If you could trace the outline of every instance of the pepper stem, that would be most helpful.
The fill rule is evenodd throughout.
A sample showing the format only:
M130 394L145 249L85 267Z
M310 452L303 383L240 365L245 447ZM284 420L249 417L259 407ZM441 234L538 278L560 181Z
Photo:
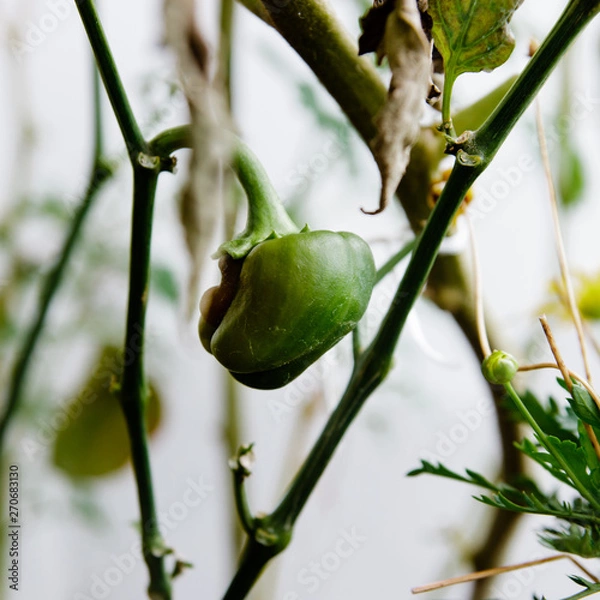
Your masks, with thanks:
M232 166L246 194L248 201L248 215L246 227L243 232L233 239L221 245L215 255L217 257L227 254L236 259L244 258L254 247L265 240L299 232L300 230L288 215L279 198L264 168L257 158L247 145L240 140L236 140Z

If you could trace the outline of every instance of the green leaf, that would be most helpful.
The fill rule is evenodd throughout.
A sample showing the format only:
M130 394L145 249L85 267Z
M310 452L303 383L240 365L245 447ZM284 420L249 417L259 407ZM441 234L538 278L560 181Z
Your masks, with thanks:
M469 477L465 477L447 468L440 463L436 465L423 460L420 468L411 471L406 475L411 477L423 474L431 474L479 486L494 491L499 491L499 488L484 477L472 471L468 470L466 472Z
M600 427L600 411L588 391L580 383L574 383L572 387L572 397L568 397L567 399L576 415L585 423L587 423L595 427Z
M454 79L464 72L490 71L504 63L513 51L515 43L513 37L508 28L508 23L523 0L429 0L428 11L433 20L432 33L436 46L444 59L446 76Z
M578 555L584 558L596 558L600 557L600 527L596 524L590 523L582 525L572 523L560 529L546 528L543 533L539 535L541 543L560 552L565 552Z
M585 590L579 593L562 600L579 600L583 598L588 597L592 595L600 592L600 583L594 583L586 580L578 576L569 576L574 582L581 586L586 588Z
M564 424L567 417L553 398L549 398L548 404L544 406L531 392L528 391L523 394L521 399L534 419L545 433L556 437L563 440L577 441L577 437L574 432L566 428ZM572 428L575 429L575 423Z
M573 484L569 477L565 473L561 466L554 456L550 454L529 440L525 439L519 444L515 444L516 447L547 470L554 478L568 485L573 486ZM551 438L555 440L559 438Z
M179 296L179 287L176 279L172 271L168 267L161 265L153 265L151 273L151 284L157 293L167 300L173 303L177 303Z
M122 351L110 346L103 349L95 368L75 400L59 408L61 418L50 422L60 424L54 443L53 454L54 465L74 480L107 475L125 466L130 456L129 440L124 419L115 387L120 379L123 367ZM160 422L161 416L161 403L154 387L151 383L149 389L146 423L149 433L155 432Z
M580 421L578 425L579 435L579 444L585 453L586 461L591 473L591 482L595 489L600 493L600 463L594 447L586 430L584 424Z
M590 476L587 470L587 464L585 450L573 442L568 440L561 440L553 436L548 436L547 441L549 445L556 453L560 454L575 476L584 486L588 487L590 482ZM574 481L573 486L577 487ZM557 467L562 470L562 467Z
M505 62L513 51L515 43L514 39L508 28L508 22L523 0L429 0L428 11L433 20L432 35L436 46L444 60L445 77L444 94L444 106L449 106L451 90L454 82L460 74L467 72L491 71ZM444 119L450 118L445 110Z
M600 518L587 503L577 498L571 504L559 501L555 495L545 496L539 492L535 493L528 493L516 491L508 492L501 492L490 496L480 496L475 499L489 506L514 512L550 516L579 525L593 524L597 527L600 526Z
M492 507L513 512L551 516L580 525L592 524L600 528L600 519L586 501L576 497L572 504L560 501L555 494L545 495L532 480L524 477L518 488L505 484L494 484L484 477L470 470L466 471L467 477L457 473L440 464L434 465L426 461L422 461L421 467L410 472L407 476L414 476L422 474L432 474L482 487L494 493L490 496L476 496L476 500ZM535 446L529 441L530 446L536 451ZM567 478L564 483L569 483Z

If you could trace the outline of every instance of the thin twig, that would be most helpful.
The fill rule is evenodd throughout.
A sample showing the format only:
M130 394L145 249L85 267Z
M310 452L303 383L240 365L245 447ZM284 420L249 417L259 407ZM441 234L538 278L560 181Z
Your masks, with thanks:
M539 319L543 329L549 345L558 367L561 372L567 386L570 390L572 385L569 376L569 370L564 361L558 347L547 319L545 315L542 315Z
M486 357L492 353L486 329L484 312L481 271L475 237L474 226L467 212L464 216L468 224L474 286L474 300L476 316L477 332L483 356Z
M411 590L413 594L418 594L437 590L459 584L471 582L496 576L504 573L536 566L563 559L569 560L594 582L598 584L598 579L573 557L568 555L556 555L550 557L503 567L498 567L477 572L466 575L449 578L445 580L417 587Z
M132 110L119 75L102 26L95 7L93 0L75 0L79 13L97 62L98 68L127 147L131 162L135 166L139 152L147 152L147 144L142 135Z
M568 376L572 379L576 380L579 383L586 389L600 410L600 398L590 384L584 377L569 369L567 369ZM525 372L544 369L554 369L561 370L559 366L554 363L539 363L531 365L521 365L518 370L521 372ZM564 373L561 371L561 373L564 379Z
M570 372L561 355L545 315L539 318L543 328L543 329L560 371L567 386L568 390L572 393L572 381L570 377ZM600 460L600 443L592 426L587 423L583 423L586 432L594 448L595 453ZM598 406L597 395L593 394L594 400Z
M550 204L554 228L554 233L563 286L567 292L568 307L576 329L587 379L591 383L592 379L581 316L576 301L572 283L570 271L566 255L559 217L557 197L551 169L539 98L536 102L536 124L541 156L548 185Z

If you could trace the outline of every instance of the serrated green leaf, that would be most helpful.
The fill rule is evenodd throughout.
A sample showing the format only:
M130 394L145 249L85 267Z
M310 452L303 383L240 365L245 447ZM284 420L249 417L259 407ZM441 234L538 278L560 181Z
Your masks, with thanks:
M525 439L520 444L516 442L515 446L525 454L535 461L546 470L555 478L565 484L576 487L564 471L556 457L536 445L529 440ZM562 441L552 436L547 436L559 443ZM575 442L565 442L571 443L576 447Z
M580 421L578 425L579 437L579 444L585 454L587 464L591 472L591 482L595 489L600 493L600 463L594 447L583 423Z
M575 433L565 428L564 424L565 418L564 410L562 414L559 406L553 398L549 398L547 406L542 405L535 395L528 391L523 394L521 398L526 407L540 427L546 434L554 436L562 440L569 440L574 442L578 441Z
M406 476L416 476L422 474L430 474L439 476L470 484L476 485L492 491L500 491L500 488L495 485L481 475L469 470L466 471L468 478L449 469L440 463L434 465L422 459L420 468L410 471Z
M505 62L513 51L515 43L514 39L508 28L508 24L513 14L523 0L492 0L485 2L481 0L429 0L428 11L433 20L432 34L434 41L444 60L446 82L445 93L450 91L453 83L460 74L467 72L491 71Z
M595 427L600 427L600 411L588 391L579 383L574 383L572 386L572 397L566 397L576 415L585 423L587 423Z
M547 444L557 453L561 455L564 460L568 465L574 475L586 488L590 481L590 476L587 470L587 464L585 452L582 448L572 441L566 440L560 440L553 436L547 436ZM563 472L561 466L557 464L557 468ZM570 484L577 488L575 481ZM571 478L567 476L568 482L571 482Z
M128 461L130 454L130 446L124 418L119 403L118 393L114 389L122 374L123 362L121 350L111 346L103 348L93 372L74 401L60 409L62 415L61 426L54 441L53 456L54 465L74 480L107 475L123 467ZM150 383L149 390L146 422L149 433L156 431L161 419L161 403L155 387Z
M600 557L600 530L596 524L592 524L580 525L572 523L560 529L546 528L543 533L539 536L541 543L560 552L565 552L575 554L584 558L596 558Z

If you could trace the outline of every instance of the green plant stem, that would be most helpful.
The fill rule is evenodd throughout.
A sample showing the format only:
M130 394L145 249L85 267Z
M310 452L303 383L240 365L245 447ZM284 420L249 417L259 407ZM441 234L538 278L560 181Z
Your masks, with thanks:
M234 26L236 6L234 0L220 0L220 32L218 54L217 79L222 89L230 113L232 113L232 68L234 44ZM223 372L225 402L224 423L224 448L227 460L235 455L241 443L241 423L239 386L228 371ZM225 186L225 239L232 239L235 234L235 225L239 206L238 199L243 193L239 186L229 185L229 180ZM232 564L236 563L243 543L244 531L248 531L243 521L240 527L240 520L236 518L236 509L229 511L232 555ZM242 509L238 506L237 514L242 514ZM241 492L245 496L245 487ZM242 480L239 485L244 485ZM234 478L238 476L234 472Z
M159 529L152 482L145 417L147 396L143 357L144 353L145 321L148 296L153 209L158 177L161 171L174 169L174 160L170 156L171 152L189 143L187 131L177 128L160 133L150 144L143 138L132 111L92 0L75 0L95 56L108 96L122 132L133 169L134 181L131 238L129 293L124 350L124 368L121 384L120 399L128 431L141 515L142 547L150 578L148 593L152 600L171 600L171 577L166 573L164 557L166 551Z
M534 431L539 441L544 447L554 458L568 476L579 493L593 506L595 510L600 512L600 502L595 498L593 493L586 488L571 468L569 464L558 451L556 452L546 435L530 413L510 382L504 385L507 393L510 397L519 411Z
M265 566L274 555L269 548L257 542L251 537L249 537L243 550L239 563L239 567L232 580L225 596L223 600L231 600L245 598L249 591L260 576Z
M145 417L147 398L147 390L144 372L144 349L145 325L150 265L150 253L154 200L159 172L159 167L153 170L138 165L134 170L134 190L131 241L129 293L125 340L124 368L120 393L121 405L125 416L131 447L132 459L136 481L141 515L141 527L143 554L150 574L148 593L153 600L167 600L171 598L170 579L165 570L164 558L165 550L159 527L156 511L150 465Z
M404 246L378 269L376 274L375 285L384 279L383 278L393 271L396 266L413 251L416 244L416 239L413 239Z
M594 584L592 583L588 589L564 599L565 600L580 600L595 594L600 593L600 584Z
M240 447L241 435L241 425L239 384L235 380L228 371L224 370L223 375L225 391L225 414L223 431L225 444L226 458L229 459L234 456ZM243 542L243 529L240 525L240 521L235 517L235 510L231 510L231 534L234 562L237 561L238 555Z
M257 230L264 231L269 235L274 229L280 234L295 233L300 230L291 220L284 208L261 163L246 144L238 140L233 157L233 167L241 184L245 191L249 201L247 231L252 232Z
M372 62L367 58L359 57L356 43L338 23L324 0L303 0L300 12L296 1L276 2L265 0L262 4L267 11L274 26L291 46L298 52L326 89L338 102L352 124L368 144L378 133L373 119L386 102L387 92Z
M289 526L294 523L346 430L370 394L386 377L391 366L393 353L409 312L421 291L434 261L446 231L475 177L474 170L456 164L452 175L449 179L427 225L418 239L409 264L387 314L374 340L359 360L346 392L325 426L325 430L318 440L281 503L273 514L276 521Z
M445 134L453 139L456 135L451 115L451 96L454 82L453 78L446 76L444 80L442 99L442 129Z
M148 143L150 154L152 155L166 158L176 151L182 149L192 149L192 138L190 125L182 125L163 131L158 134Z
M574 0L569 5L539 50L493 114L473 136L456 149L457 159L448 181L419 238L406 271L390 308L374 340L358 361L346 391L280 504L269 517L265 517L275 535L290 537L295 522L347 429L369 396L385 378L391 366L392 355L406 319L430 272L445 234L468 189L487 166L514 125L545 81L561 55L598 10L599 2L594 2L594 11L590 1ZM244 598L254 583L251 576L241 577L241 573L258 576L270 558L255 536L250 539L240 565L239 570L223 600L239 600ZM319 27L314 15L321 6L324 20L331 22L322 2L314 1L308 9L303 5L302 17L308 20L307 26ZM280 29L279 15L289 9L284 8L270 13L276 25ZM290 36L296 38L302 33L290 31ZM263 549L252 551L258 543ZM515 116L505 109L509 105Z
M135 165L139 153L146 153L148 149L134 116L108 45L105 34L97 14L93 0L75 0L80 16L89 39L90 44L94 53L100 73L128 150L131 162Z
M261 0L238 0L238 2L251 12L271 26L274 25L267 10L264 6Z
M245 481L246 476L240 468L232 471L234 482L234 495L236 508L242 528L249 536L253 536L254 530L255 520L250 510L246 492Z
M21 403L23 389L30 364L43 331L48 313L58 290L70 258L91 208L105 182L112 177L113 169L103 157L102 128L101 107L97 72L94 67L94 147L90 177L84 196L76 210L54 267L50 270L41 287L36 315L25 335L24 340L18 352L10 377L7 396L0 422L0 456L3 452L6 433L8 428Z

